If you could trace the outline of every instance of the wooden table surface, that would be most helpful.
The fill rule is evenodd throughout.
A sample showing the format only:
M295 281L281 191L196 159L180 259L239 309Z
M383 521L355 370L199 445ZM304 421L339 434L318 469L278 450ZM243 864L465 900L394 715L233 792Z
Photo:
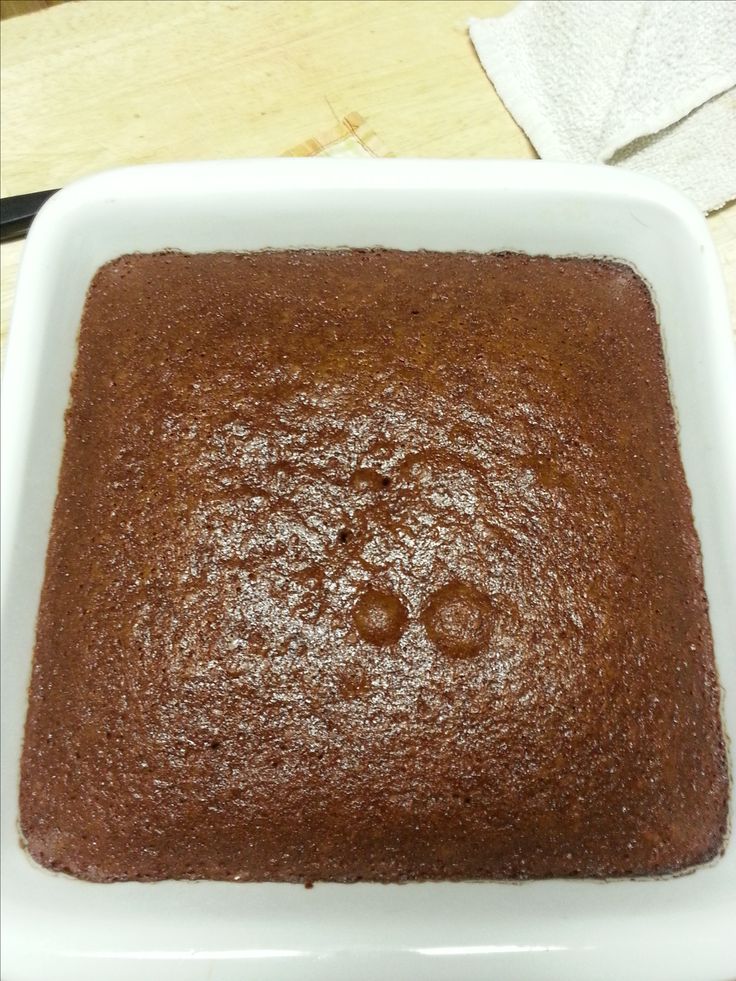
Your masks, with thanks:
M467 17L499 15L514 4L499 0L183 0L81 0L2 22L1 187L2 196L59 186L85 174L120 165L157 161L275 155L330 127L351 111L364 116L389 150L398 156L481 157L517 158L534 156L534 151L497 96L475 56L466 32ZM729 285L733 313L736 308L736 204L708 218ZM7 330L22 242L1 246L2 331Z

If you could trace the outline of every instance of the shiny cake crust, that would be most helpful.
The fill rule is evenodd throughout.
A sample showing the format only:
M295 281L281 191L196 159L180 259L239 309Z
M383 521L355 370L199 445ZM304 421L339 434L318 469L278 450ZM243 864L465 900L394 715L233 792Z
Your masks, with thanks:
M123 256L97 272L85 305L39 618L22 763L21 824L31 855L43 865L95 881L189 878L260 880L400 880L644 875L682 869L717 855L725 835L728 781L701 561L678 447L658 327L647 286L628 268L607 261L358 250L200 255L168 254Z

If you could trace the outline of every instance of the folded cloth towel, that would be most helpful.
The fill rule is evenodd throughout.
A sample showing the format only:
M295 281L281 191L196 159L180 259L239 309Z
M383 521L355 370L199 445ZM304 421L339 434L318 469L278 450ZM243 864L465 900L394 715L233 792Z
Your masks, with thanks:
M499 95L542 157L559 160L618 164L660 178L687 193L703 211L714 210L736 195L736 3L732 0L522 0L507 16L470 22L470 36L482 64Z

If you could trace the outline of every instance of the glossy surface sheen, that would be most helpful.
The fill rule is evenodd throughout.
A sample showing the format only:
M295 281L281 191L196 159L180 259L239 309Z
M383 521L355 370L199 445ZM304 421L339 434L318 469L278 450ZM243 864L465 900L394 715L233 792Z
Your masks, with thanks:
M166 254L119 259L97 274L85 313L41 611L22 769L21 819L31 852L41 863L88 878L376 879L623 875L681 868L717 853L725 830L727 781L700 560L668 397L659 335L647 288L628 268L605 262L377 251L200 256Z

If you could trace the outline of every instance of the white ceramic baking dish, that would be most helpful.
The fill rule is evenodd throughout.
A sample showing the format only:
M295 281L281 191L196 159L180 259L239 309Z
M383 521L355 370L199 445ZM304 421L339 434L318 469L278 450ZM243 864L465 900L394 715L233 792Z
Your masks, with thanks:
M4 379L2 506L2 893L4 981L152 979L481 979L648 979L725 981L736 976L736 848L732 839L723 858L684 877L643 881L551 881L514 884L317 885L313 890L282 884L181 883L93 885L41 870L22 851L17 828L18 765L39 593L63 439L63 420L83 299L91 277L100 264L123 253L171 248L201 251L296 247L374 246L614 257L632 263L651 285L658 306L685 464L700 538L728 733L736 732L736 365L722 280L704 220L687 201L659 184L609 168L510 162L260 160L155 166L108 173L79 182L52 198L33 225L23 257Z

